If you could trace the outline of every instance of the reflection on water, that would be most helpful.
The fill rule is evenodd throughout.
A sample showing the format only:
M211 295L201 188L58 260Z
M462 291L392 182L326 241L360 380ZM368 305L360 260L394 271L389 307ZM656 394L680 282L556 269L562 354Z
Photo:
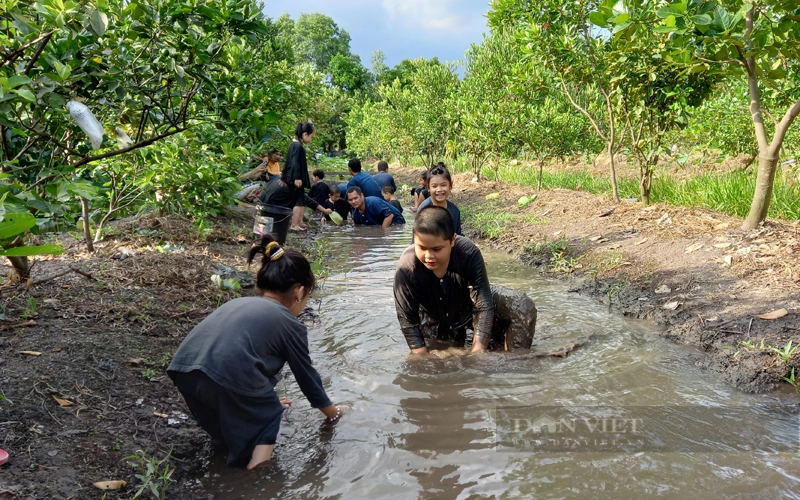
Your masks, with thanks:
M410 228L327 228L333 257L329 276L317 293L320 318L309 330L312 356L333 399L354 407L333 430L320 425L321 413L310 408L290 376L277 388L296 402L286 413L272 466L254 473L224 468L222 459L213 460L205 485L218 498L373 498L414 499L501 498L641 498L648 495L669 498L800 498L800 461L796 451L766 452L761 448L784 449L787 438L800 432L796 412L787 411L797 398L788 391L767 395L749 395L736 391L694 364L703 353L662 340L651 325L612 315L606 307L566 291L561 284L544 279L500 255L485 253L491 282L525 291L536 301L540 316L532 353L481 353L469 356L456 349L411 359L396 319L391 288L395 261L410 242ZM670 451L537 453L523 450L496 451L496 407L533 408L550 406L687 406L707 408L710 413L691 422L695 427L717 422L719 415L727 416L726 425L711 425L703 438L712 443L723 443L733 435L762 445L752 452L679 453ZM589 338L588 342L562 359L535 355ZM744 422L733 409L753 407L755 416Z

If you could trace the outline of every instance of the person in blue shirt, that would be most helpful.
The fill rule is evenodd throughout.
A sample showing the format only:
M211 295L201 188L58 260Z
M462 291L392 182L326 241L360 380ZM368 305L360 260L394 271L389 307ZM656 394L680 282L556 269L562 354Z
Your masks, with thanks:
M362 172L362 166L361 161L357 158L352 158L348 164L349 173L353 176L347 184L348 190L352 187L359 187L364 196L369 197L375 197L382 198L382 193L380 185L375 181L371 175L365 172Z
M386 186L390 186L393 188L393 192L397 192L397 187L394 179L392 175L388 173L389 167L387 161L380 161L377 165L378 172L372 177L378 184L382 188Z
M359 187L354 186L347 189L348 202L352 208L352 216L355 224L374 225L380 225L384 227L388 227L394 224L405 224L405 220L400 212L382 198L369 196L365 196Z
M451 175L444 163L439 162L429 170L426 182L430 197L421 202L417 210L422 210L424 207L433 205L445 208L451 213L455 224L455 231L457 235L463 236L460 217L460 210L454 203L448 200L453 185Z

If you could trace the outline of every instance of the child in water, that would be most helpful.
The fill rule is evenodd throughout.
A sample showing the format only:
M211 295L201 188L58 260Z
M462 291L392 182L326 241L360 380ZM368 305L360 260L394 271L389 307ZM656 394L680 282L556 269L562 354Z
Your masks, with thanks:
M394 194L395 190L391 185L387 185L382 187L382 193L384 200L388 202L391 205L398 209L402 214L403 210L402 206Z
M427 172L427 189L431 196L420 203L417 209L417 211L431 205L445 208L452 214L455 225L455 230L456 234L463 236L460 215L460 211L454 203L448 200L450 194L453 186L451 175L444 163L439 162Z

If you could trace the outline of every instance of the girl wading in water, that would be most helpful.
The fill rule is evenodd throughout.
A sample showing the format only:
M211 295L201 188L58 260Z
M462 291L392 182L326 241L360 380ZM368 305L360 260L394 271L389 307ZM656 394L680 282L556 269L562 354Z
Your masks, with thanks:
M417 209L418 211L428 206L438 206L447 209L453 217L456 234L463 236L460 215L460 211L456 205L448 199L453 186L451 174L445 165L441 162L431 167L427 174L426 184L430 197L421 202Z
M304 201L304 189L308 189L312 186L309 176L305 145L311 142L315 133L315 126L309 122L297 124L296 131L296 136L290 146L287 154L284 168L281 174L281 182L286 184L292 192L294 199L293 212L291 224L291 229L295 231L305 231L308 227L303 223Z
M315 279L308 260L297 251L283 248L269 235L265 235L260 243L249 250L248 265L260 254L263 258L257 277L257 285L261 296L236 298L222 305L193 329L180 346L167 371L182 395L198 424L210 435L215 446L227 449L227 465L251 469L271 459L283 411L291 405L291 401L278 396L274 388L278 381L277 377L284 365L288 364L300 388L312 407L320 409L330 424L336 423L348 408L334 405L325 392L321 380L310 359L306 326L297 319L315 285Z

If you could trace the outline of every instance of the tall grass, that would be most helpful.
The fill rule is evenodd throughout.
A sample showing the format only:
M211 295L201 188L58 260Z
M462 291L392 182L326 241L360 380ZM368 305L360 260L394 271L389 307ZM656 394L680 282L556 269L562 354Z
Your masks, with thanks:
M742 218L747 216L755 187L755 172L736 171L724 173L705 173L686 179L669 174L662 173L654 178L650 201L679 206L696 206L706 208ZM556 188L586 191L595 194L611 193L610 179L606 176L597 176L588 171L547 171L543 171L543 188L548 189ZM768 217L787 220L800 220L800 183L789 182L782 176L778 175L775 180L773 193ZM538 171L531 167L504 165L499 168L498 173L501 180L525 186L537 187ZM620 198L639 198L638 178L620 177L618 183ZM493 170L487 169L482 173L491 179L494 175Z

